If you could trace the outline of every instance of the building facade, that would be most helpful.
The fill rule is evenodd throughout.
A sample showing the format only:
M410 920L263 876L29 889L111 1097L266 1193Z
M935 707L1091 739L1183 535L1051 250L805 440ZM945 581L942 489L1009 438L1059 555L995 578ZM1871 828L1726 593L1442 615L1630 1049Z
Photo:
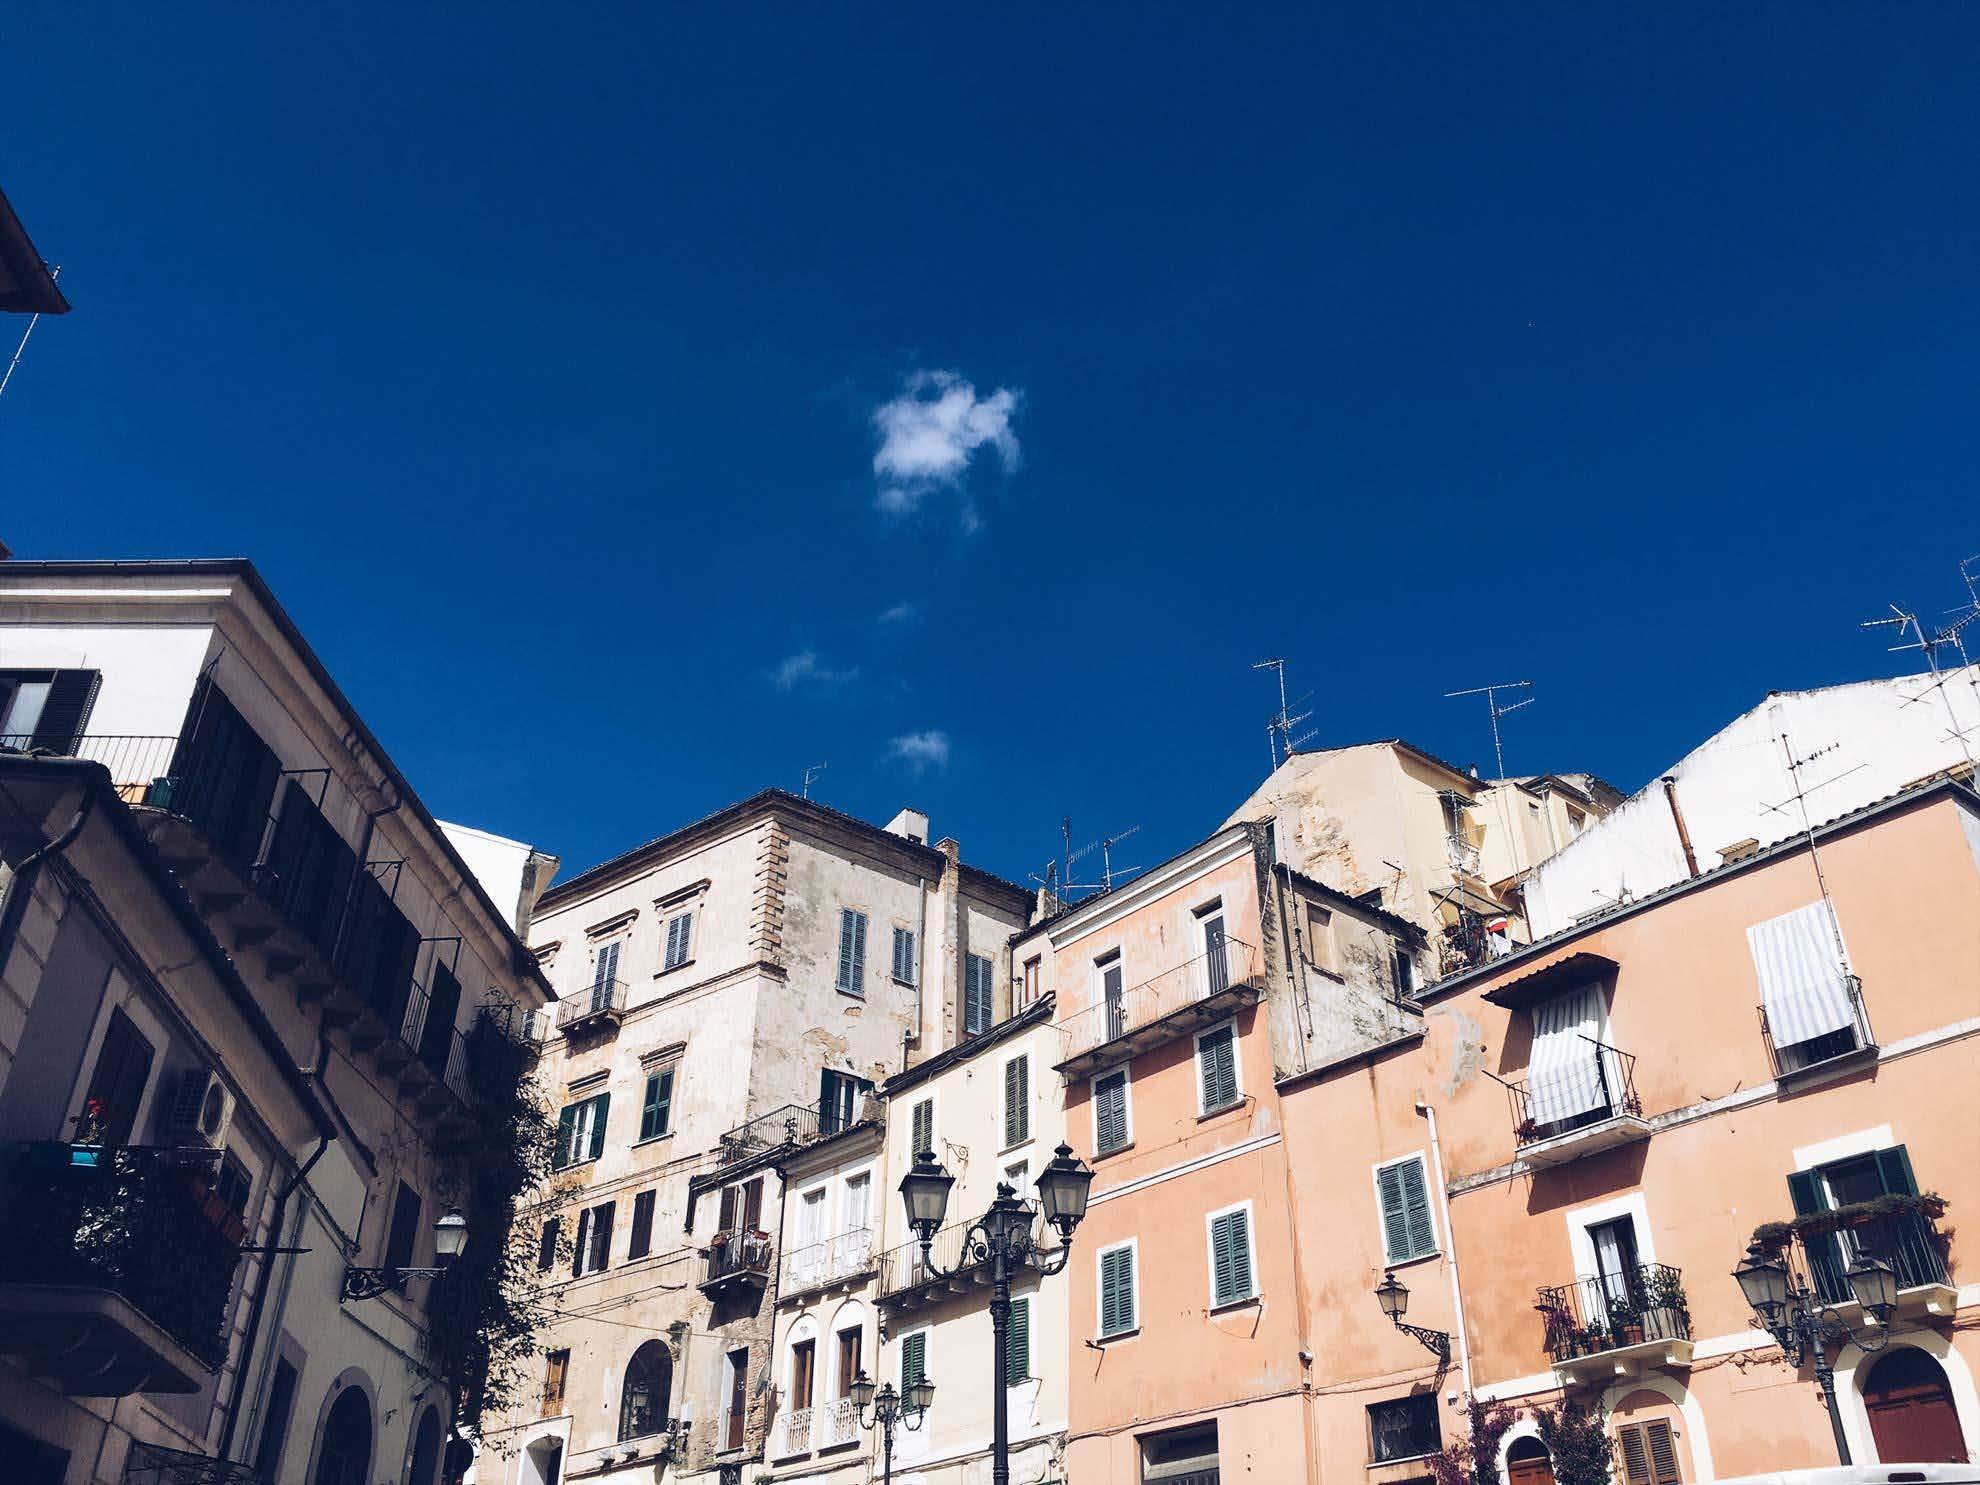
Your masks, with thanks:
M27 1255L0 1322L0 1428L48 1483L225 1476L217 1460L276 1485L347 1485L382 1477L429 1485L439 1470L461 1364L429 1319L443 1279L394 1277L399 1268L435 1267L436 1220L453 1208L480 1211L479 1169L503 1157L477 1143L476 1107L517 1075L512 1027L548 994L517 935L250 566L244 562L8 563L0 569L0 767L7 774L7 898L0 912L0 1120L10 1147L6 1209ZM454 1282L496 1261L508 1234L472 1229Z

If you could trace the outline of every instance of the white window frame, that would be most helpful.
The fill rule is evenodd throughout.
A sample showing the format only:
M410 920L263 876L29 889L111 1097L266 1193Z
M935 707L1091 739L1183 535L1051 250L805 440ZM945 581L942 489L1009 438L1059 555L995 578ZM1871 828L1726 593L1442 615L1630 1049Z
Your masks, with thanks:
M695 942L700 926L699 898L668 910L662 924L661 943L661 962L659 974L664 975L692 965L695 960ZM684 916L689 920L683 956L678 962L668 962L668 948L672 935L672 924Z
M912 987L920 983L921 973L922 935L913 928L901 922L890 922L894 937L905 933L909 938L912 946L911 962L908 967L910 977L904 980L893 968L894 950L893 938L890 936L890 976L896 984Z
M1088 1099L1092 1146L1096 1159L1130 1150L1135 1142L1132 1062L1130 1058L1101 1069L1089 1077ZM1101 1150L1098 1123L1097 1085L1103 1079L1118 1073L1123 1074L1123 1106L1125 1137L1121 1144L1108 1150Z
M1118 945L1102 952L1090 961L1090 982L1089 1003L1095 1007L1104 1008L1105 1002L1104 984L1106 969L1119 964L1122 974L1123 1006L1129 989L1125 974L1125 960L1121 949Z
M1030 1180L1030 1163L1028 1157L1012 1162L1006 1162L1002 1168L1000 1179L1010 1184L1022 1194L1028 1187Z
M1339 947L1335 924L1336 908L1309 896L1300 900L1302 935L1306 942L1303 956L1308 967L1331 979L1344 979L1339 967ZM1325 930L1316 930L1313 917L1316 911L1325 917Z
M1441 1256L1443 1239L1439 1219L1439 1202L1437 1189L1431 1178L1431 1168L1425 1152L1421 1149L1371 1165L1371 1190L1375 1200L1374 1208L1377 1220L1378 1248L1382 1255L1385 1268L1401 1267ZM1421 1171L1430 1221L1432 1244L1428 1251L1406 1258L1396 1259L1389 1257L1379 1176L1382 1171L1414 1161Z
M838 1225L832 1236L842 1236L857 1230L851 1226L849 1193L855 1183L864 1179L867 1191L867 1207L866 1230L873 1231L879 1214L876 1207L876 1194L878 1187L873 1164L866 1164L843 1171L837 1182L836 1220Z
M1036 1136L1036 1100L1033 1095L1033 1081L1028 1043L1025 1047L1002 1059L999 1066L998 1130L1000 1155L1031 1146ZM1009 1085L1008 1070L1011 1063L1026 1061L1025 1090L1024 1133L1022 1139L1007 1145L1002 1144L1002 1138L1008 1115L1007 1094Z
M1095 1250L1094 1335L1096 1341L1104 1345L1136 1336L1141 1329L1142 1313L1140 1301L1140 1271L1137 1235L1103 1246ZM1128 1249L1133 1254L1130 1267L1134 1323L1130 1328L1110 1334L1104 1331L1102 1317L1104 1306L1104 1258L1108 1253Z
M1240 1041L1234 1015L1206 1027L1194 1034L1192 1043L1198 1117L1205 1117L1235 1109L1244 1103L1246 1098L1242 1065ZM1235 1096L1230 1102L1213 1109L1204 1104L1203 1069L1201 1048L1204 1038L1226 1028L1230 1029L1235 1089Z
M924 1102L929 1105L929 1147L939 1154L941 1122L939 1102L935 1089L931 1087L925 1087L909 1100L907 1118L904 1122L908 1147L906 1165L911 1166L919 1151L912 1148L915 1142L913 1137L915 1109Z
M1258 1270L1255 1240L1255 1226L1251 1199L1245 1199L1205 1214L1208 1308L1212 1313L1260 1302L1263 1296ZM1235 1299L1219 1300L1216 1294L1214 1224L1216 1219L1239 1211L1244 1212L1248 1270L1251 1281L1251 1294Z
M1574 1276L1577 1280L1598 1277L1598 1266L1589 1228L1622 1218L1628 1218L1632 1222L1638 1265L1649 1265L1657 1262L1644 1193L1638 1191L1616 1198L1571 1209L1564 1214L1574 1266Z

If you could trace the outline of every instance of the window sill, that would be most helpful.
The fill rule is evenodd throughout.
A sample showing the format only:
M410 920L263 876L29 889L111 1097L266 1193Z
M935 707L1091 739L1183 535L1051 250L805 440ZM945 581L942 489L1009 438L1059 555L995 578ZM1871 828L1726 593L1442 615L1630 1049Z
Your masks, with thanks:
M560 1166L552 1166L552 1175L556 1175L596 1164L602 1158L602 1154L595 1156L589 1156L579 1160L574 1159Z
M631 1148L637 1149L645 1146L654 1145L673 1138L675 1132L670 1129L657 1134L640 1139L634 1142Z
M692 967L695 963L694 957L690 957L672 965L664 965L654 973L654 978L659 979L684 969Z
M1326 979L1338 984L1346 984L1346 977L1337 970L1307 960L1307 966L1310 970Z
M893 983L909 989L917 988L917 982L913 979L907 979L896 975L891 977Z
M1380 1470L1402 1465L1416 1463L1436 1457L1436 1450L1428 1453L1397 1457L1369 1462L1366 1468L1370 1470Z
M1242 1109L1247 1105L1248 1099L1241 1094L1239 1097L1228 1103L1213 1109L1201 1111L1197 1117L1197 1122L1200 1124L1223 1116Z
M1035 1136L1028 1135L1016 1142L1005 1146L996 1153L1000 1159L1016 1152L1028 1149L1035 1143Z
M1209 1307L1207 1314L1215 1316L1246 1309L1262 1306L1262 1295L1255 1293L1252 1295L1215 1304Z
M850 999L864 1001L865 997L863 988L853 990L843 986L835 986L835 993Z
M1385 1255L1384 1267L1387 1270L1403 1269L1438 1260L1443 1256L1440 1249L1434 1249L1425 1253L1411 1257L1398 1260L1388 1260Z
M1096 1150L1092 1158L1096 1161L1110 1159L1116 1156L1128 1153L1135 1148L1135 1143L1131 1140L1123 1144L1106 1150Z
M1104 1348L1114 1344L1139 1338L1140 1326L1105 1336L1095 1338L1093 1344L1099 1347Z

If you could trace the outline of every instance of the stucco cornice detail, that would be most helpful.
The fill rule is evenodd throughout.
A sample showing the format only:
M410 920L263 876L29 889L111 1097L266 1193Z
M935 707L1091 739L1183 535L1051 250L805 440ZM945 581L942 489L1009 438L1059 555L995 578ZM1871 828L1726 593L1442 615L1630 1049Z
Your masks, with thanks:
M1091 905L1079 907L1028 935L1027 939L1043 932L1056 952L1087 934L1103 929L1123 917L1237 859L1253 849L1248 825L1237 823L1148 872L1129 885L1093 901Z

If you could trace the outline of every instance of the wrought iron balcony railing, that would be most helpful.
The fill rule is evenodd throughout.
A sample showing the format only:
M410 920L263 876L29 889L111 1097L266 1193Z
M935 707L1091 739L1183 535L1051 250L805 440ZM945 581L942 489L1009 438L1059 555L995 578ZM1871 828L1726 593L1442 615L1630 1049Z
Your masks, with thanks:
M206 1455L133 1440L127 1455L121 1485L270 1485L264 1476L250 1464L219 1459Z
M1761 1030L1776 1080L1790 1080L1801 1074L1875 1048L1863 1003L1860 978L1851 974L1843 980L1853 1017L1850 1025L1813 1038L1784 1044L1776 1042L1764 1005L1758 1008Z
M1801 1242L1809 1276L1818 1295L1826 1304L1839 1305L1853 1302L1853 1291L1847 1277L1848 1265L1860 1255L1884 1259L1896 1269L1899 1293L1929 1286L1946 1286L1952 1283L1946 1254L1947 1240L1930 1217L1916 1210L1868 1216L1849 1221L1836 1232L1802 1237Z
M808 1292L855 1278L871 1271L876 1263L872 1230L861 1228L841 1234L821 1242L786 1251L781 1262L779 1293L786 1296Z
M1070 1062L1231 990L1256 984L1259 977L1259 957L1254 947L1235 939L1225 939L1216 947L1116 995L1108 996L1058 1022L1064 1042L1064 1061Z
M814 1410L807 1406L785 1411L778 1420L776 1454L783 1458L811 1452Z
M974 1221L953 1224L938 1231L931 1245L933 1263L925 1262L919 1241L904 1244L883 1253L879 1261L878 1297L882 1303L902 1304L933 1288L961 1288L989 1280L988 1265L963 1266L963 1240ZM1034 1249L1025 1256L1026 1265L1034 1265L1046 1259L1052 1250L1042 1253ZM1026 1204L1035 1219L1036 1205Z
M119 793L130 803L140 803L155 783L169 779L173 758L179 743L178 736L118 735L92 734L72 738L30 734L0 734L0 751L28 752L38 750L100 763L107 768Z
M841 1397L828 1403L821 1409L816 1445L817 1449L824 1450L851 1444L857 1441L860 1433L858 1411L850 1397Z
M1573 1065L1505 1084L1510 1098L1517 1145L1523 1148L1619 1118L1641 1116L1642 1107L1633 1084L1634 1056L1592 1038L1582 1037L1591 1055Z
M787 1105L759 1116L724 1133L718 1142L720 1164L726 1165L772 1149L807 1145L837 1130L826 1126L817 1106Z
M1545 1324L1544 1345L1556 1365L1649 1342L1690 1341L1692 1331L1687 1299L1679 1269L1668 1265L1644 1264L1612 1274L1579 1278L1568 1284L1540 1288L1535 1302Z
M628 997L628 987L624 981L613 979L593 984L577 995L560 1001L557 1008L557 1026L565 1033L598 1020L616 1020L624 1015Z
M239 1254L239 1238L213 1219L203 1179L217 1153L156 1148L36 1144L17 1147L10 1175L7 1278L13 1283L104 1289L120 1296L208 1368L218 1368L225 1356L224 1319Z
M704 1289L744 1282L767 1283L773 1260L773 1245L767 1237L745 1230L729 1230L715 1235L707 1251L701 1284Z

